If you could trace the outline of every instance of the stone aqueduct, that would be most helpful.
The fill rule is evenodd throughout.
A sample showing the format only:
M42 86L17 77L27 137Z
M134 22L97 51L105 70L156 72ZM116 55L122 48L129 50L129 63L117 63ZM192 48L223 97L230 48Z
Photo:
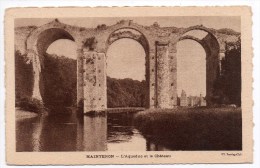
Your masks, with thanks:
M150 26L143 26L135 23L131 20L122 20L113 26L100 25L96 28L86 28L73 26L62 23L56 19L48 24L37 27L32 26L26 27L17 27L15 31L15 49L20 51L22 54L26 54L33 66L34 81L32 97L37 99L42 100L40 89L40 79L41 69L44 68L43 56L49 46L55 41L59 39L68 39L74 41L77 46L77 103L84 102L84 112L104 110L107 108L106 77L106 53L108 48L113 42L122 38L128 38L138 41L143 47L146 54L146 75L147 87L149 95L147 99L148 104L148 108L174 108L177 104L177 54L176 45L180 40L190 39L196 41L205 49L206 55L206 91L207 103L210 104L213 94L213 88L214 82L219 74L221 74L221 61L225 56L226 43L239 40L240 33L229 34L222 31L204 27L203 25L199 25L186 28L166 27L161 27L156 23ZM208 33L202 40L195 37L184 34L193 30L200 30Z

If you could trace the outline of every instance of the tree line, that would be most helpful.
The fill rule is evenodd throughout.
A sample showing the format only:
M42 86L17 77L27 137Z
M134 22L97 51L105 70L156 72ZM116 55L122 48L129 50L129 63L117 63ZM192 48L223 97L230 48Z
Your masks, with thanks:
M59 56L52 54L45 53L44 58L44 67L41 72L40 81L40 89L43 100L44 105L48 107L59 106L66 106L64 107L76 106L77 100L77 61L63 56ZM118 107L144 107L146 104L146 81L139 81L127 78L128 79L118 79L107 77L107 105L109 108ZM15 86L16 99L17 105L25 98L29 98L32 94L33 80L33 72L31 64L26 64L26 56L17 51L15 54L15 75L16 79Z

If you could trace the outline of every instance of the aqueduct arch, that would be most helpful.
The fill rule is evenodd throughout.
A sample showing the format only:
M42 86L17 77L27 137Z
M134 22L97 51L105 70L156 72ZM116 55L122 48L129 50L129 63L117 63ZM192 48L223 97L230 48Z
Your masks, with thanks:
M32 32L31 33L26 41L27 57L31 60L33 67L34 81L32 97L37 99L42 100L42 97L40 89L40 83L41 69L44 68L44 55L49 46L55 41L61 39L67 39L76 42L77 39L76 34L69 30L66 25L59 22L57 21L59 20L54 20L54 21L44 25L36 29Z
M68 25L61 23L56 19L53 21L40 27L17 27L15 31L15 49L27 55L33 65L34 77L34 84L32 97L40 100L42 99L39 87L41 68L44 67L42 59L43 54L51 43L59 39L68 39L76 42L77 48L77 98L78 104L84 103L84 112L104 110L107 108L106 77L106 53L108 46L118 39L125 38L130 38L136 40L144 47L146 54L146 73L149 85L149 108L174 108L177 104L177 64L176 45L179 40L191 39L201 43L207 54L207 98L210 100L213 95L212 88L217 75L221 75L221 61L225 56L225 46L227 42L239 40L240 33L232 31L210 29L200 25L187 28L165 27L160 27L158 23L148 26L143 26L133 22L132 20L123 20L111 26L100 25L95 28L87 28ZM185 33L192 30L201 30L209 33L205 38L200 39L190 36L184 36Z
M150 76L149 57L149 44L144 34L138 30L132 28L126 27L122 28L121 28L114 31L110 34L107 40L106 48L106 52L105 52L107 55L107 51L110 46L111 45L118 40L123 39L125 38L134 40L135 41L140 44L143 48L145 53L145 78L147 86L147 91L146 89L147 96L145 102L146 100L146 105L149 109L150 106L148 105L150 104L149 99L149 92L150 94L149 85Z
M206 55L206 96L207 104L212 104L212 99L214 95L214 84L220 74L221 70L221 60L219 57L220 49L219 42L212 32L206 28L202 27L197 28L195 27L191 27L184 31L184 32L181 37L180 35L179 41L185 40L189 39L197 42L204 48ZM194 30L198 30L203 31L208 33L206 36L201 39L198 38L190 35L185 35L185 33L189 32Z

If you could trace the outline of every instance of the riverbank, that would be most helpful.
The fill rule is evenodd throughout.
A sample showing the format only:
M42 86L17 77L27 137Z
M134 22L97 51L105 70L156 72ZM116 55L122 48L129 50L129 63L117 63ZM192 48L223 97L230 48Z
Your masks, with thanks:
M19 108L15 108L15 114L16 120L21 120L29 118L37 117L39 115L36 113L32 112L23 110Z
M138 129L142 132L145 137L150 138L153 142L158 144L163 143L167 145L171 148L173 147L178 150L242 150L242 123L241 108L223 107L218 108L208 107L199 107L193 108L183 107L179 107L175 109L152 109L146 110L142 112L137 113L134 118L134 123Z
M138 107L125 107L121 108L108 108L106 111L109 113L122 113L135 112L144 111L145 109L146 108Z

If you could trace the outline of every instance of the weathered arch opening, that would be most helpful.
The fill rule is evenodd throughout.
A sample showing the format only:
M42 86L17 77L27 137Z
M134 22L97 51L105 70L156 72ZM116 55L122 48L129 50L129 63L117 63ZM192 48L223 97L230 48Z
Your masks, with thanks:
M188 39L196 42L202 46L204 50L206 55L205 60L206 65L205 67L206 73L205 78L206 76L206 91L205 100L207 105L211 105L214 104L214 91L215 83L217 79L220 74L220 70L221 66L220 65L220 61L219 57L220 49L218 41L216 38L210 31L202 29L189 29L191 30L185 32L179 39L179 42L184 40L187 41ZM204 97L203 95L202 93L202 97ZM190 48L188 47L187 47L185 48ZM191 58L189 59L194 59L192 58ZM195 75L198 76L198 74Z
M136 41L141 45L142 45L147 56L148 58L149 50L149 45L147 40L144 34L139 31L139 30L132 28L119 28L121 29L114 30L109 36L107 40L106 51L110 45L114 42L123 38L126 38L131 39Z
M43 102L46 106L52 110L57 107L65 107L72 106L76 105L77 93L77 73L76 46L74 38L66 31L62 29L52 28L46 30L39 34L36 46L38 55L40 59L41 66L40 81L40 91L42 98Z
M75 42L71 40L65 39L60 39L55 41L47 48L46 53L50 54L54 54L58 56L63 56L73 59L75 59L76 61L77 57L77 46Z
M138 31L134 29L126 28L122 28L124 29L119 29L111 33L107 41L106 57L107 67L107 104L108 108L123 107L149 107L149 50L148 43L146 39L143 34Z
M42 56L47 50L50 45L57 40L62 39L67 39L73 41L75 41L71 34L70 34L66 31L62 29L56 28L52 28L45 30L39 34L36 46L37 46L37 54L40 56Z
M193 40L188 39L184 39L186 40L179 41L177 45L177 85L178 101L177 105L182 106L199 106L200 100L200 95L203 99L206 95L206 53L204 48L197 42ZM186 101L182 98L183 94L186 94L187 99Z

